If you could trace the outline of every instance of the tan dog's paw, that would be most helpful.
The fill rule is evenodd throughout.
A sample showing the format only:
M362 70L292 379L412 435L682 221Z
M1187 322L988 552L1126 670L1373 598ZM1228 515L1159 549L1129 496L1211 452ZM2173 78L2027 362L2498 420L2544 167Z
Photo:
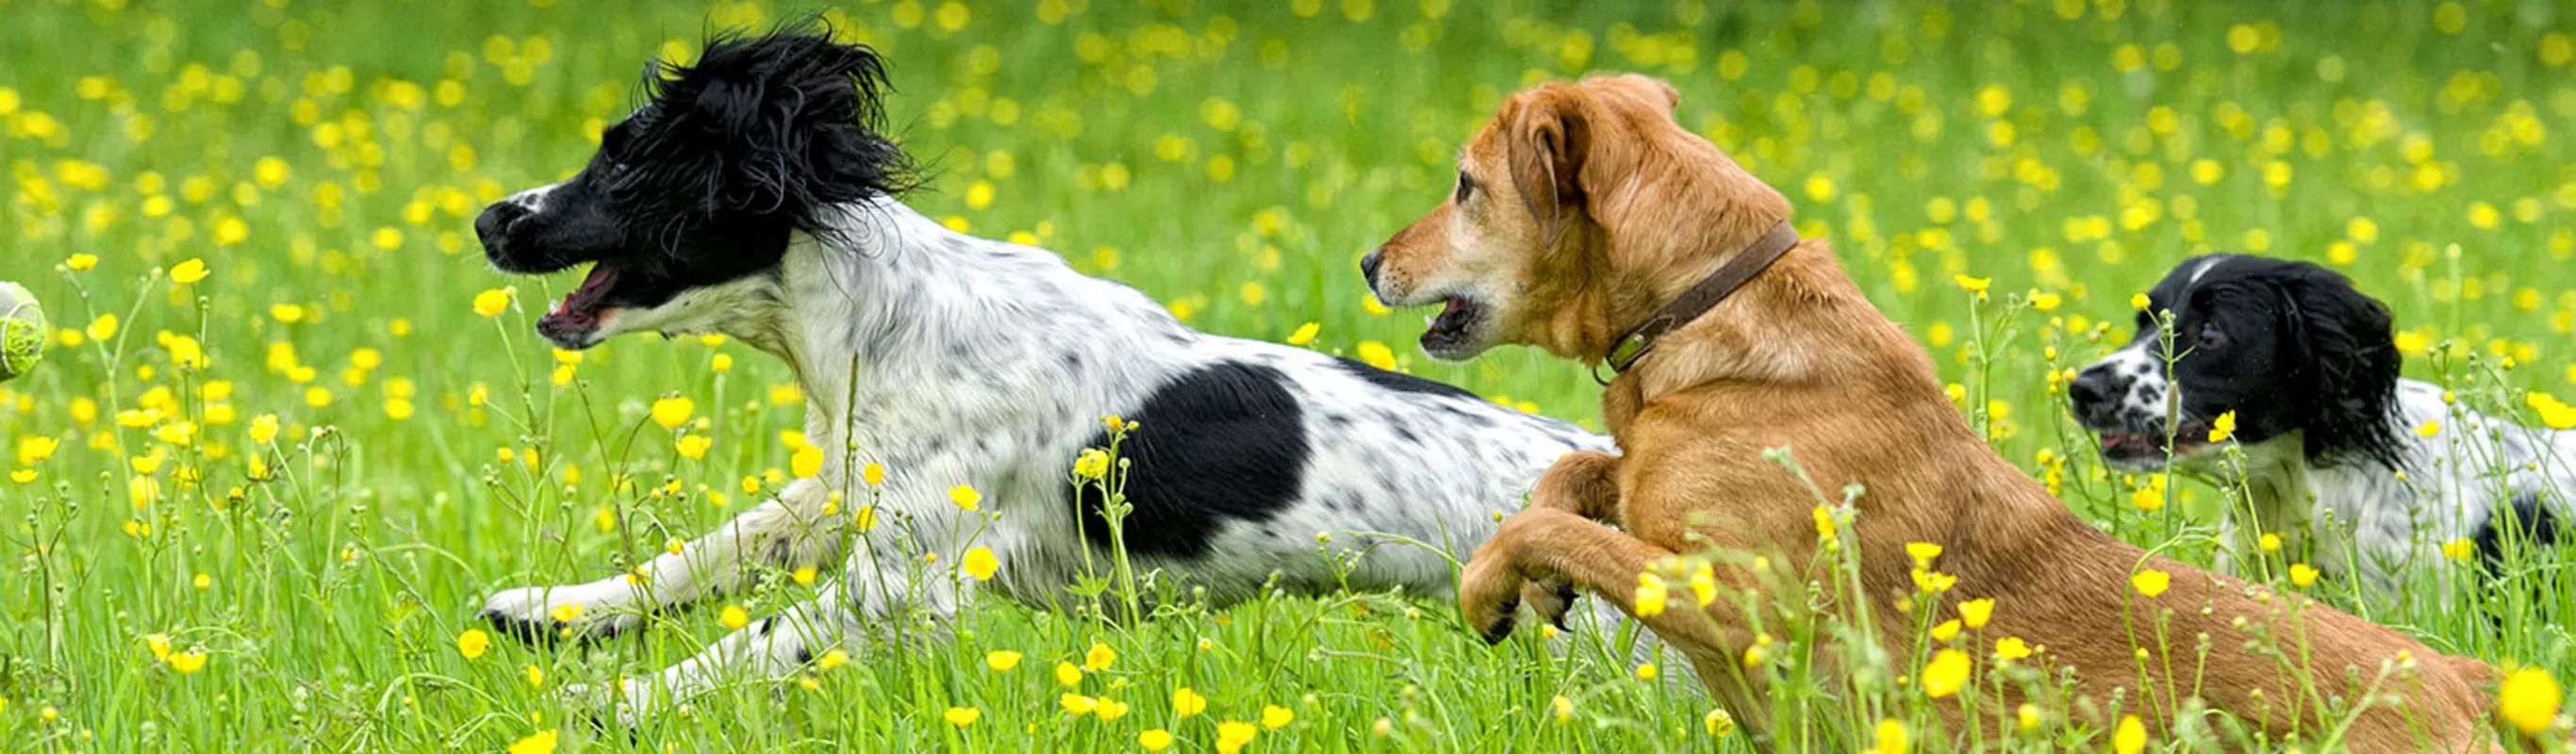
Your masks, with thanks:
M1520 588L1521 600L1538 618L1560 630L1568 630L1566 617L1577 595L1571 584L1562 580L1529 581Z
M1489 644L1499 643L1511 633L1527 582L1511 567L1503 553L1489 552L1490 547L1479 551L1471 560L1461 579L1459 594L1461 614L1467 625Z

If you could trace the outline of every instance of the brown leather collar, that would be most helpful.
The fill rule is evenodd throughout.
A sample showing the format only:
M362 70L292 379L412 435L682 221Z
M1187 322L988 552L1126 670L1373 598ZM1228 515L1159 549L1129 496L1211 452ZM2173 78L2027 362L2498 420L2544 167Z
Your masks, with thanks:
M1726 263L1616 340L1605 359L1615 375L1624 372L1651 350L1660 336L1704 314L1763 271L1797 244L1800 238L1788 220L1784 220ZM1600 377L1597 363L1592 373L1597 382L1607 386L1609 380Z

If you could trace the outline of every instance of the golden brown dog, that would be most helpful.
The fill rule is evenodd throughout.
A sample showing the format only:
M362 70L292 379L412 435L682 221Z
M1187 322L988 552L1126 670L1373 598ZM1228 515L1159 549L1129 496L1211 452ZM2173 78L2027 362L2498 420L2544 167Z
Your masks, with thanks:
M1793 563L1817 562L1816 492L1763 453L1785 447L1818 486L1863 485L1852 536L1878 642L1901 657L1921 628L1898 603L1918 591L1906 542L1941 544L1937 570L1957 577L1955 589L1930 596L1945 619L1959 600L1994 598L1993 618L1980 637L2016 637L2047 648L2041 657L2077 673L2076 693L2100 702L2119 692L2160 731L2192 695L2280 741L2293 731L2310 742L2328 735L2308 688L2352 698L2347 667L2371 680L2389 663L2417 667L2381 689L2403 701L2374 705L2344 736L2362 750L2484 749L2484 663L2441 655L2405 635L2314 603L2149 554L2089 526L1987 445L1947 400L1927 355L1861 295L1822 240L1802 240L1712 308L1672 330L1607 386L1602 411L1624 455L1569 455L1543 478L1529 506L1475 553L1459 590L1465 618L1494 641L1506 634L1525 593L1544 612L1557 608L1553 584L1570 584L1634 611L1640 570L1677 552L1764 550ZM1632 75L1544 85L1512 95L1464 150L1456 193L1362 261L1375 293L1389 306L1445 305L1422 340L1433 356L1462 360L1494 345L1526 344L1599 366L1617 340L1789 217L1789 201L1673 120L1678 91L1656 79ZM1685 654L1737 719L1756 727L1769 720L1763 693L1733 665L1755 638L1735 600L1718 599L1702 611L1685 601L1645 622ZM2130 590L2130 576L2144 568L2171 573L2171 588L2151 600ZM1739 559L1719 563L1717 578L1732 589L1760 584ZM2164 612L2166 640L2128 640ZM2245 648L2263 630L2291 660ZM1953 732L1965 722L1955 703L1947 711ZM2204 661L2193 644L2202 633L2212 640ZM1980 670L1993 660L1972 647Z

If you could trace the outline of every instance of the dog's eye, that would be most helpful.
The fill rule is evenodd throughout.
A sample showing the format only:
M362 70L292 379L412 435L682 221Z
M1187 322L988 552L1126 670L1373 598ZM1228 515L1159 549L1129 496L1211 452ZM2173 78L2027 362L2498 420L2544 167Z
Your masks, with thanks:
M2221 348L2228 342L2225 333L2214 323L2204 323L2200 329L2197 338L2198 346L2204 348Z
M1453 202L1464 203L1469 197L1475 187L1475 183L1472 177L1462 169L1458 175Z

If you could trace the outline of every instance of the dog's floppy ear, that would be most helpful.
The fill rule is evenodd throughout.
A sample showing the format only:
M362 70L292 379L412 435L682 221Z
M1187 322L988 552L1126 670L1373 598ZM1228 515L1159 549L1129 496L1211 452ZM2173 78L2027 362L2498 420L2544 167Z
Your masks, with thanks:
M784 216L803 231L822 231L818 216L826 207L910 189L916 172L898 146L877 132L883 117L880 93L888 87L881 58L868 46L835 42L827 29L809 21L792 23L759 38L719 36L711 40L697 62L654 83L657 101L707 143L718 145L702 176L704 210Z
M1511 178L1528 211L1539 223L1544 243L1553 244L1563 215L1581 208L1585 200L1579 179L1590 138L1580 94L1570 87L1553 87L1539 91L1522 105L1507 128L1507 152Z
M2391 313L2382 303L2358 291L2345 276L2313 265L2298 263L2274 282L2284 299L2285 331L2298 352L2293 364L2298 373L2290 380L2297 390L2307 454L2313 461L2332 456L2355 456L2396 466L2402 457L2393 416L2402 357L2394 345Z

